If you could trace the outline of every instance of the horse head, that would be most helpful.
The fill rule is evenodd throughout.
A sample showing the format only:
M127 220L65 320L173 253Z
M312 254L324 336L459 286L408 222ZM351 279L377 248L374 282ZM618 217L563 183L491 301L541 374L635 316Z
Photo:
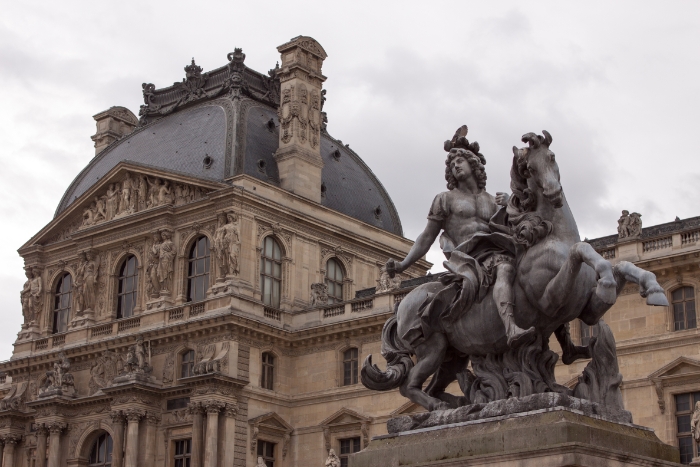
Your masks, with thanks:
M543 198L556 208L561 208L563 204L563 194L558 166L554 154L549 148L553 139L547 131L543 130L543 136L532 133L523 134L522 141L528 143L528 147L522 148L513 147L514 158L511 173L511 186L515 194L522 193L526 205L522 207L529 211L534 210L536 201L536 194L541 193Z

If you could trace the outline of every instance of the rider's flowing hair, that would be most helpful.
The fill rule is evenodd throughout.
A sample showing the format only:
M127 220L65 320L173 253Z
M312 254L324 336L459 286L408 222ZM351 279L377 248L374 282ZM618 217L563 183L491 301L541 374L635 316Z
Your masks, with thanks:
M481 189L485 188L487 176L485 170L484 164L486 163L485 157L479 153L479 146L476 141L468 145L468 149L460 148L454 148L449 151L446 161L445 178L447 182L447 188L452 191L457 185L457 181L452 173L451 162L458 156L464 157L468 162L477 184L477 187Z

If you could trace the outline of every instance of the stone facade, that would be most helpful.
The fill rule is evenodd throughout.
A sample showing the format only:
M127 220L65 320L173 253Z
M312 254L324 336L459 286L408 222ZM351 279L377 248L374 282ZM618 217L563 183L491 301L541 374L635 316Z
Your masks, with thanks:
M93 448L109 436L113 447L112 466L176 466L176 460L190 455L192 466L256 466L259 456L278 467L323 465L332 448L341 457L368 444L371 437L385 434L388 418L421 410L394 391L378 394L359 385L357 371L369 353L380 366L381 328L405 294L425 280L430 264L423 260L392 280L382 268L388 258L404 258L413 243L403 237L389 197L370 198L382 189L358 156L324 130L323 99L321 65L327 54L312 38L298 37L280 47L282 66L264 75L245 68L242 50L229 53L229 64L206 74L192 61L182 82L161 90L144 83L140 123L126 109L114 108L97 115L96 156L85 172L96 176L76 179L61 202L55 218L20 249L28 274L21 301L25 319L10 360L0 364L0 435L4 467L88 466ZM605 317L618 342L625 403L637 424L653 427L663 442L677 444L675 394L700 391L700 339L696 328L675 331L673 310L649 307L630 289ZM700 218L643 229L639 236L607 237L590 242L611 261L626 259L655 272L670 295L681 286L700 287ZM182 138L175 148L157 140L161 134L182 125L204 133L218 121L223 119L220 149L209 133L196 144ZM351 162L364 177L352 183L357 197L334 196L333 171ZM571 384L587 362L557 366L558 382ZM302 94L285 93L293 84L297 92L307 85L306 111L292 115L304 107ZM585 328L575 321L571 326L574 339L580 341ZM270 149L262 136L278 138ZM340 275L329 276L330 264Z

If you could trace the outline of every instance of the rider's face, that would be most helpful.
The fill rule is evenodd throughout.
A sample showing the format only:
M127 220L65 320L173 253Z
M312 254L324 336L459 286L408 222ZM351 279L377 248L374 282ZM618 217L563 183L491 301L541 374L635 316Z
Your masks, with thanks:
M451 165L452 173L456 180L461 181L466 179L471 173L471 169L470 165L465 157L461 156L457 156L452 160Z

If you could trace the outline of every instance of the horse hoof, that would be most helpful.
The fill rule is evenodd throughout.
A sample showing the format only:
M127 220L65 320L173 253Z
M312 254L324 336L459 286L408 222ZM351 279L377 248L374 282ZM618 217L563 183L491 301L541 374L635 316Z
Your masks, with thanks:
M616 284L614 282L611 284L604 282L601 278L598 282L596 289L596 294L600 300L607 304L611 305L615 303L617 296Z
M653 292L648 295L646 301L647 305L660 306L668 306L669 304L666 295L662 292Z

